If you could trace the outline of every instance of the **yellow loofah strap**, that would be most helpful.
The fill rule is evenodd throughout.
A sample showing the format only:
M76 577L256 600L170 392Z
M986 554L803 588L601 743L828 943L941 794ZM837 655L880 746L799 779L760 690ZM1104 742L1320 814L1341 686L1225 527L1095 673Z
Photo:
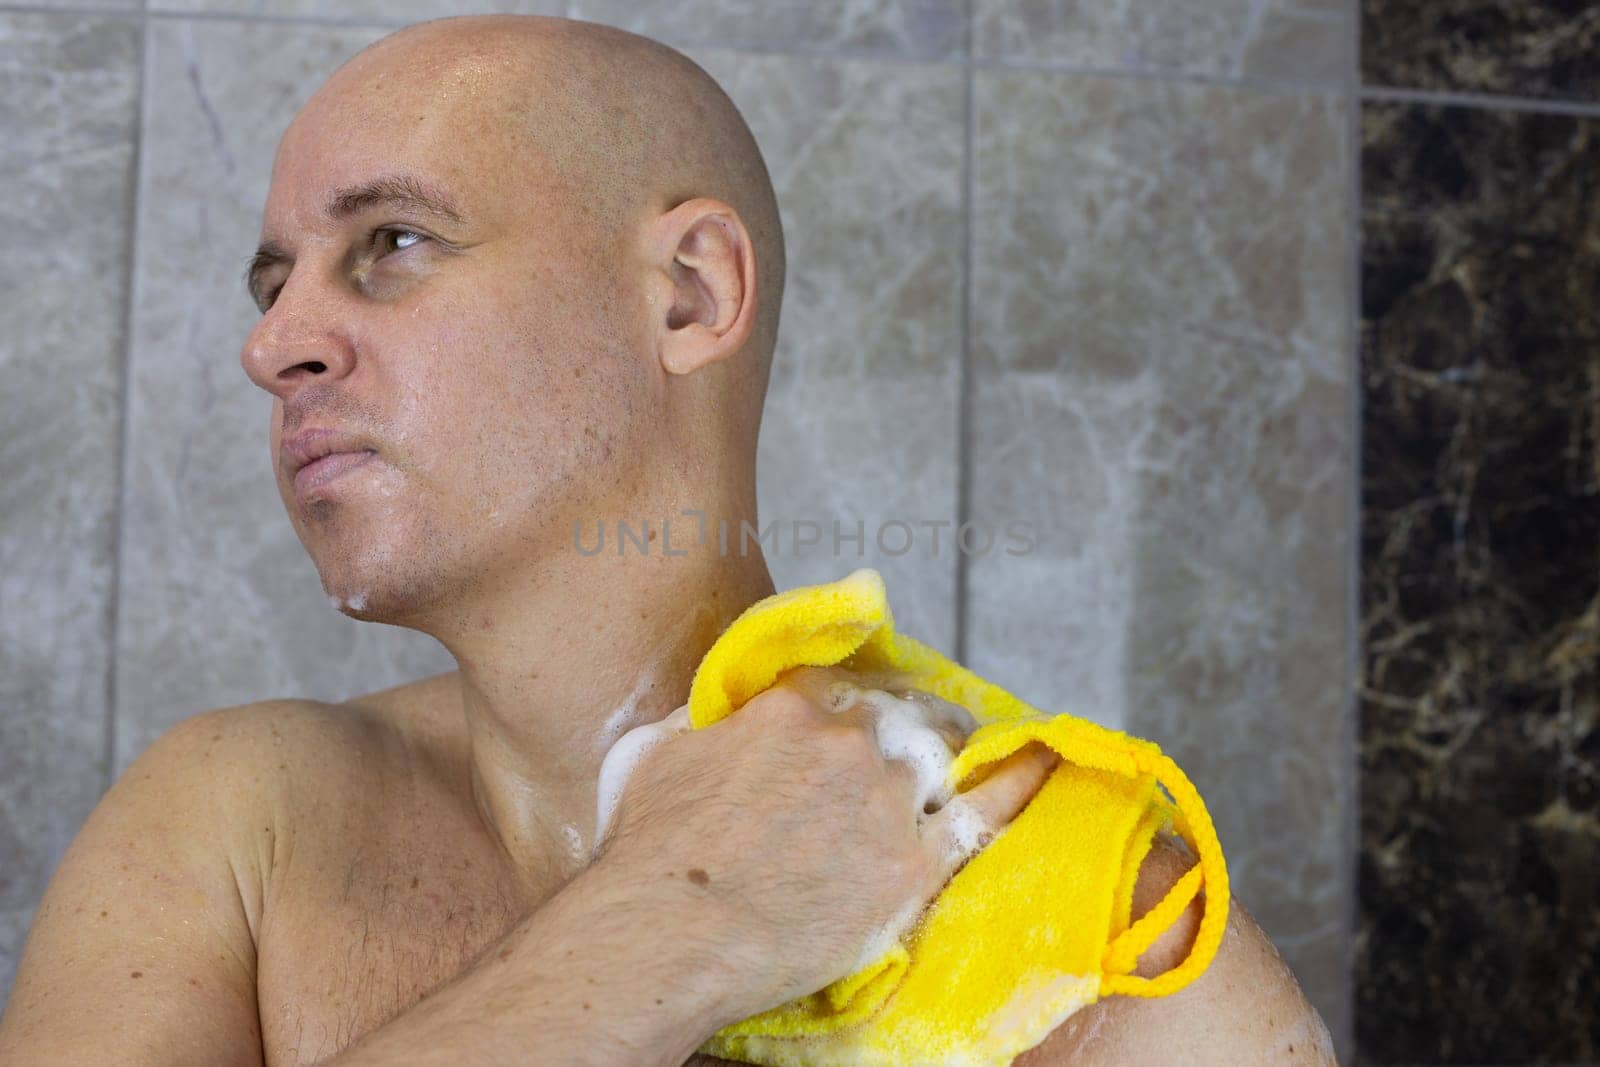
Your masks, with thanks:
M1148 913L1110 942L1103 957L1102 995L1161 997L1183 988L1203 973L1215 956L1225 930L1230 899L1228 874L1215 828L1196 789L1178 766L1167 756L1134 749L1129 754L1142 772L1152 774L1172 797L1177 811L1176 826L1199 860ZM1139 958L1179 917L1203 887L1206 895L1201 923L1189 955L1178 966L1150 980L1130 974Z

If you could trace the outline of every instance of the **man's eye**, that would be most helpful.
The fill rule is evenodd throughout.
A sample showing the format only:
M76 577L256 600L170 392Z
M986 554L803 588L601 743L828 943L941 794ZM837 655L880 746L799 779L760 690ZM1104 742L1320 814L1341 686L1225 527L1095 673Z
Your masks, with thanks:
M373 237L375 246L382 248L390 248L394 251L403 251L415 246L419 242L427 239L425 235L402 228L381 228L374 231ZM414 242L392 246L389 243L391 239L400 240L407 238L416 238Z
M382 227L373 231L369 242L375 247L394 252L404 251L417 246L421 241L430 240L427 236L416 231L395 227ZM274 289L265 296L263 312L271 307L281 290L281 286ZM408 238L416 239L407 243L391 245L391 239L398 242Z

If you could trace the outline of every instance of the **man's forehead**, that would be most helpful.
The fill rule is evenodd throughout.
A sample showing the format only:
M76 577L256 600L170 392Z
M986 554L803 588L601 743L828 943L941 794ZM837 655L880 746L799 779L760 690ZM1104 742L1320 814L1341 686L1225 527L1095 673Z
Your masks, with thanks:
M263 241L289 243L298 235L338 226L374 206L402 210L462 226L482 216L487 208L480 190L492 168L481 144L452 144L414 129L405 136L366 145L360 135L288 143L274 168L262 219Z
M380 192L398 204L407 200L419 207L449 206L459 216L480 208L477 189L503 183L511 144L503 71L477 57L459 58L444 70L437 63L419 66L390 57L388 62L362 64L339 72L318 90L291 122L277 148L263 221L263 237L274 237L274 231L308 229L347 217L351 207L369 206Z

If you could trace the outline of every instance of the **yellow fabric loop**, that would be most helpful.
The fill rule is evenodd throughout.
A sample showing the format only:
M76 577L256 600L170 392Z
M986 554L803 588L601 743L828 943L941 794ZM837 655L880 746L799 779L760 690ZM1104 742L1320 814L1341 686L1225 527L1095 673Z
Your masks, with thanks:
M1184 823L1184 838L1198 856L1198 862L1145 917L1108 947L1106 969L1110 973L1101 984L1104 993L1146 997L1162 997L1184 987L1204 972L1216 954L1224 934L1231 895L1229 877L1215 829L1197 790L1172 760L1164 755L1155 758L1153 770L1160 783L1171 793ZM1179 916L1203 885L1206 895L1201 923L1189 956L1173 969L1151 980L1127 974L1143 951ZM1126 959L1129 950L1133 950L1133 960Z
M1104 969L1109 976L1122 976L1133 970L1139 958L1182 913L1188 906L1200 889L1203 876L1201 868L1197 865L1189 870L1161 901L1108 946L1104 960ZM1103 982L1102 991L1108 987Z
M840 666L859 672L895 671L908 685L969 709L979 724L950 762L946 784L956 794L977 787L1009 756L1031 742L1046 744L1062 759L1021 812L961 867L911 928L874 962L816 992L726 1026L699 1047L705 1054L772 1067L899 1067L906 1064L1003 1065L1041 1042L1070 1015L1105 995L1160 996L1180 989L1208 967L1220 943L1229 901L1226 866L1210 819L1194 786L1156 745L1066 714L1046 715L920 642L895 631L881 575L865 567L835 582L778 592L744 611L704 656L690 688L689 717L692 728L704 729L739 709L797 665ZM1130 924L1133 885L1159 829L1171 824L1200 860L1147 915ZM1138 958L1204 889L1206 906L1194 946L1183 963L1153 980L1130 976Z

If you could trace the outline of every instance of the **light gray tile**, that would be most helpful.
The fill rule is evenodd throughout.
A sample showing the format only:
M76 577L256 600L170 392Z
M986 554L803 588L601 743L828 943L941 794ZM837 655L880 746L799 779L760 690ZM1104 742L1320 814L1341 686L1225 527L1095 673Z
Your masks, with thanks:
M570 13L573 17L609 24L677 46L750 48L774 51L932 59L962 56L965 48L966 0L682 0L670 3L633 0L573 0Z
M881 570L899 629L948 652L954 649L954 562L946 536L937 556L928 523L955 521L958 447L956 419L960 358L962 72L956 67L893 62L819 61L691 50L687 53L717 78L744 115L765 155L782 213L786 245L786 293L758 455L758 505L762 522L814 520L823 532L823 543L798 554L782 543L770 566L779 588L833 580L864 564ZM834 553L833 522L847 535L863 523L865 553L844 540ZM909 541L894 521L909 523L914 538Z
M497 13L562 15L566 6L564 0L487 0L481 3L467 0L148 0L148 10L158 12L209 13L326 19L352 23L365 22L393 27L413 22L460 15Z
M1202 4L1156 3L1122 0L1097 5L1043 3L1038 0L974 0L974 52L980 59L1026 61L1081 68L1152 70L1223 77L1249 76L1331 88L1343 85L1346 68L1353 63L1350 22L1355 16L1353 0L1210 0Z
M955 595L952 532L955 516L956 445L953 379L913 374L892 387L886 378L859 380L800 378L769 396L761 437L757 499L763 530L772 525L778 551L766 553L775 583L779 589L837 580L859 567L873 567L883 575L897 629L949 654L954 652ZM796 548L797 534L819 539L815 546ZM882 457L880 462L865 462L863 457Z
M5 250L0 259L0 364L6 384L0 395L0 913L30 909L103 788L121 421L121 378L129 221L132 210L139 26L127 19L0 13L0 226ZM0 969L12 965L0 944Z
M1127 439L1149 391L1138 387L1100 387L1091 402L1070 374L1011 374L976 375L973 408L973 479L967 612L969 667L1046 713L1066 711L1117 730L1126 724L1127 619L1133 607L1131 561L1126 556L1130 485L1122 474L1138 441ZM975 272L976 300L1014 285L1015 275ZM981 529L996 531L995 543L981 556ZM1019 522L1026 540L1002 535Z
M1245 41L1240 59L1239 73L1245 76L1333 89L1343 88L1355 70L1354 39L1348 17L1311 13L1274 6L1266 10Z
M385 31L205 21L157 20L150 27L131 374L131 460L124 508L125 546L118 651L119 772L172 722L209 708L293 695L338 700L449 669L455 665L433 640L410 630L356 623L333 610L276 492L268 449L270 398L243 375L238 352L257 315L239 284L243 266L257 241L275 143L299 106L336 66Z
M1345 838L1353 782L1344 749L1350 715L1346 620L1353 457L1346 423L1353 389L1344 207L1352 160L1345 153L1345 103L1332 96L1062 74L977 73L973 225L974 515L1024 516L1039 524L1036 556L973 560L969 614L972 666L1029 699L1028 685L1063 709L1156 740L1194 779L1218 824L1239 894L1288 957L1335 1033L1349 1023L1342 978L1352 877Z
M1038 0L974 0L974 53L984 59L1021 59L1100 68L1147 67L1198 72L1222 73L1230 69L1255 0L1214 0L1204 4L1146 3L1135 0L1115 0L1100 4L1043 3Z

